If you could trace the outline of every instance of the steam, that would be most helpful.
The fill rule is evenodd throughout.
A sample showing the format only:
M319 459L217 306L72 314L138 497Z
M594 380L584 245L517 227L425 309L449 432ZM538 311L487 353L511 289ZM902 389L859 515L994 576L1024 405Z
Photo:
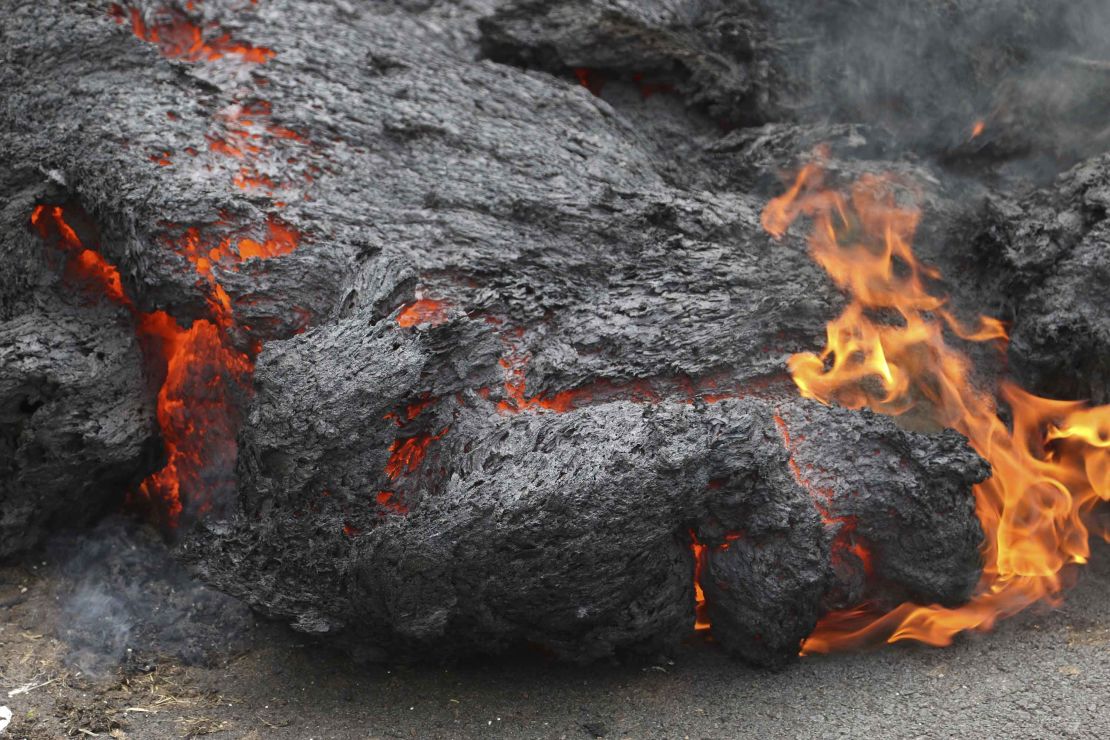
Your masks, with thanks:
M764 4L777 30L770 52L782 60L788 78L802 81L798 89L782 91L787 104L801 120L829 120L873 124L889 129L911 148L935 153L958 152L961 156L1021 161L1031 175L1049 167L1053 172L1110 147L1110 4L1097 0L963 0L959 2L921 2L917 0L835 0L818 3L792 0ZM971 137L976 121L983 121L983 136Z
M75 536L58 535L50 546L53 561L59 562L60 575L57 596L60 606L55 632L71 647L67 662L88 676L103 677L122 667L126 670L145 670L160 657L168 656L190 663L206 664L245 646L252 624L249 610L236 600L193 581L151 528L116 518L106 520L86 534Z

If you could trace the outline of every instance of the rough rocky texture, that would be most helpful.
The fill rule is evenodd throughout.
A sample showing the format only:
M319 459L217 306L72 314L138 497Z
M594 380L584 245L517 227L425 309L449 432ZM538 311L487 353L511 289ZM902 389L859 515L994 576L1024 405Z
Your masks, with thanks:
M28 228L27 220L37 193L18 189L14 172L8 171L0 217L5 225L0 241L0 400L0 558L37 544L50 529L84 526L111 507L118 507L125 490L151 468L156 449L152 399L143 380L142 359L128 315L105 301L72 292L59 275L60 254L37 239Z
M911 0L833 0L817 3L806 0L649 0L513 0L480 21L482 50L489 58L567 76L580 74L596 92L631 81L645 97L672 88L690 106L727 128L787 120L803 123L821 119L889 127L908 146L986 165L997 160L1022 160L1023 170L1051 171L1052 162L1071 161L1107 146L1105 95L1108 69L1099 63L1110 15L1097 0L915 2ZM971 142L971 128L977 119L987 124L986 136Z
M581 71L599 92L607 77L627 78L643 84L677 91L689 105L704 110L713 118L731 125L759 123L783 116L779 98L772 90L786 80L769 56L774 44L766 19L755 2L639 2L570 0L566 2L524 1L502 5L497 12L480 20L482 51L491 59L554 72ZM645 86L645 95L655 88Z
M967 488L986 475L986 467L957 435L924 436L899 431L892 421L787 398L653 403L605 402L574 409L497 410L478 390L497 380L496 344L486 323L459 318L442 325L399 329L393 321L350 318L267 347L255 372L257 394L240 439L240 514L234 521L209 523L189 547L205 579L305 631L332 636L377 654L443 656L533 642L577 661L625 650L670 648L690 630L693 613L691 535L710 549L703 582L721 643L746 658L771 665L791 656L825 608L862 598L960 601L978 578L980 533ZM427 439L427 454L419 464L390 474L390 445L405 439ZM876 579L847 548L857 542L874 552ZM394 415L412 398L432 399L415 417L403 421Z
M1103 156L1085 161L1060 177L1053 185L1022 198L994 197L987 205L976 245L981 276L995 283L1013 320L1010 356L1016 375L1028 386L1061 398L1086 398L1100 404L1110 402L1110 309L1104 297L1110 280L1110 158Z
M890 168L936 186L925 206L943 225L971 213L986 189L919 161L888 162L906 137L923 140L966 113L929 117L921 130L884 132L849 104L839 125L816 120L722 132L714 115L735 126L787 115L767 93L792 36L776 37L800 8L708 3L586 4L315 3L273 0L265 3L126 4L7 3L1 49L0 154L13 164L4 194L23 193L0 238L30 240L26 216L35 203L78 203L99 226L96 247L119 270L130 311L98 304L122 326L161 309L182 326L219 325L225 353L257 367L243 394L213 393L242 406L236 493L186 542L185 556L205 578L269 615L373 655L444 656L533 642L572 660L671 647L694 623L694 541L704 548L701 579L716 637L728 650L765 665L789 659L822 612L864 600L959 603L977 581L979 532L969 488L989 471L956 435L907 433L888 419L801 402L782 374L792 352L815 349L843 300L794 235L778 244L763 233L757 217L779 174L826 140L844 173ZM562 72L581 63L621 72L599 97L577 81L480 57ZM963 259L947 225L925 230L927 255ZM128 399L114 403L145 404L163 378L148 362ZM674 90L637 91L639 71L666 74ZM914 88L899 109L910 119L932 104ZM951 19L929 4L926 27L946 29ZM1006 16L1023 33L1045 15ZM197 370L219 387L234 374ZM229 479L224 468L190 480ZM582 18L606 20L585 33Z
M82 526L111 506L119 506L124 491L148 470L155 453L152 409L142 376L138 349L128 321L110 308L80 310L57 305L26 313L0 324L0 445L0 557L35 544L49 529Z

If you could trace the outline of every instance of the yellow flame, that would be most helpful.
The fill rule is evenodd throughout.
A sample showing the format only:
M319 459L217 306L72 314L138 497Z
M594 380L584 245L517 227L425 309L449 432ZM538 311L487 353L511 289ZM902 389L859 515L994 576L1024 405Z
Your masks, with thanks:
M1007 341L1005 326L995 318L981 317L977 327L964 327L929 288L940 272L918 262L911 247L920 215L916 206L902 202L911 188L889 176L865 175L844 192L825 187L822 167L814 163L804 167L785 194L769 202L762 215L763 228L779 239L800 216L810 218L809 252L849 298L849 306L827 326L827 344L821 354L801 353L789 358L789 369L803 397L897 416L913 410L966 435L974 449L992 464L992 477L975 487L976 509L986 535L983 546L984 572L972 601L958 608L906 603L888 611L870 604L825 616L803 646L806 653L826 652L878 641L916 640L934 645L946 645L962 630L982 630L1038 601L1055 601L1063 586L1060 573L1066 565L1085 563L1089 556L1087 514L1101 501L1110 501L1110 406L1091 408L1082 402L1041 399L1005 381L998 391L1014 418L1010 428L1000 420L995 395L975 389L969 357L947 341L946 333L973 342Z

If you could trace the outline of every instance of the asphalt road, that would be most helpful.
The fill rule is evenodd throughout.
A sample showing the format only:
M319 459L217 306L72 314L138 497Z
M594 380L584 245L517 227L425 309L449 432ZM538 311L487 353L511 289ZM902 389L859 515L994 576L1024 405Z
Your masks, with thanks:
M1102 545L1061 608L1018 616L991 634L972 636L945 650L902 645L859 654L806 658L782 672L769 673L740 666L711 645L691 644L669 665L569 667L526 658L448 668L351 668L340 655L321 660L314 650L276 646L248 655L214 680L241 699L237 714L251 713L277 727L265 727L264 737L491 737L582 738L594 736L641 738L919 738L1110 738L1110 547ZM243 682L252 673L258 680Z
M670 662L578 667L556 664L535 655L445 667L357 666L342 654L305 643L295 634L277 625L261 625L250 649L217 669L160 663L153 673L91 680L64 666L67 646L40 627L51 620L50 578L30 572L15 592L28 600L0 614L0 676L4 691L30 686L26 692L0 698L16 715L8 734L14 737L53 738L86 730L120 738L177 738L202 734L220 738L470 738L790 738L1110 738L1110 546L1100 544L1063 606L1018 616L991 634L971 636L944 650L905 645L856 654L805 658L777 674L748 668L726 657L713 645L694 641Z

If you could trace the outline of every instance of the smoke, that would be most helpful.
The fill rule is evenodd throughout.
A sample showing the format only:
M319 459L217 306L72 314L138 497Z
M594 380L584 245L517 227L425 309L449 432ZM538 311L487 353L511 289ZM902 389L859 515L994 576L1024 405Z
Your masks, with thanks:
M767 43L793 85L783 86L783 104L801 120L827 120L873 124L888 129L914 150L985 160L1020 162L1030 175L1053 171L1104 150L1110 141L1110 5L1100 0L833 0L819 3L789 0L764 5L775 29ZM983 133L973 135L979 122Z
M169 657L191 664L209 664L245 648L253 625L249 610L235 599L194 582L151 528L118 518L110 518L82 535L58 535L48 546L54 561L60 564L56 597L60 605L55 631L70 647L68 663L87 675L100 678L122 667L128 671L145 670L160 658Z

